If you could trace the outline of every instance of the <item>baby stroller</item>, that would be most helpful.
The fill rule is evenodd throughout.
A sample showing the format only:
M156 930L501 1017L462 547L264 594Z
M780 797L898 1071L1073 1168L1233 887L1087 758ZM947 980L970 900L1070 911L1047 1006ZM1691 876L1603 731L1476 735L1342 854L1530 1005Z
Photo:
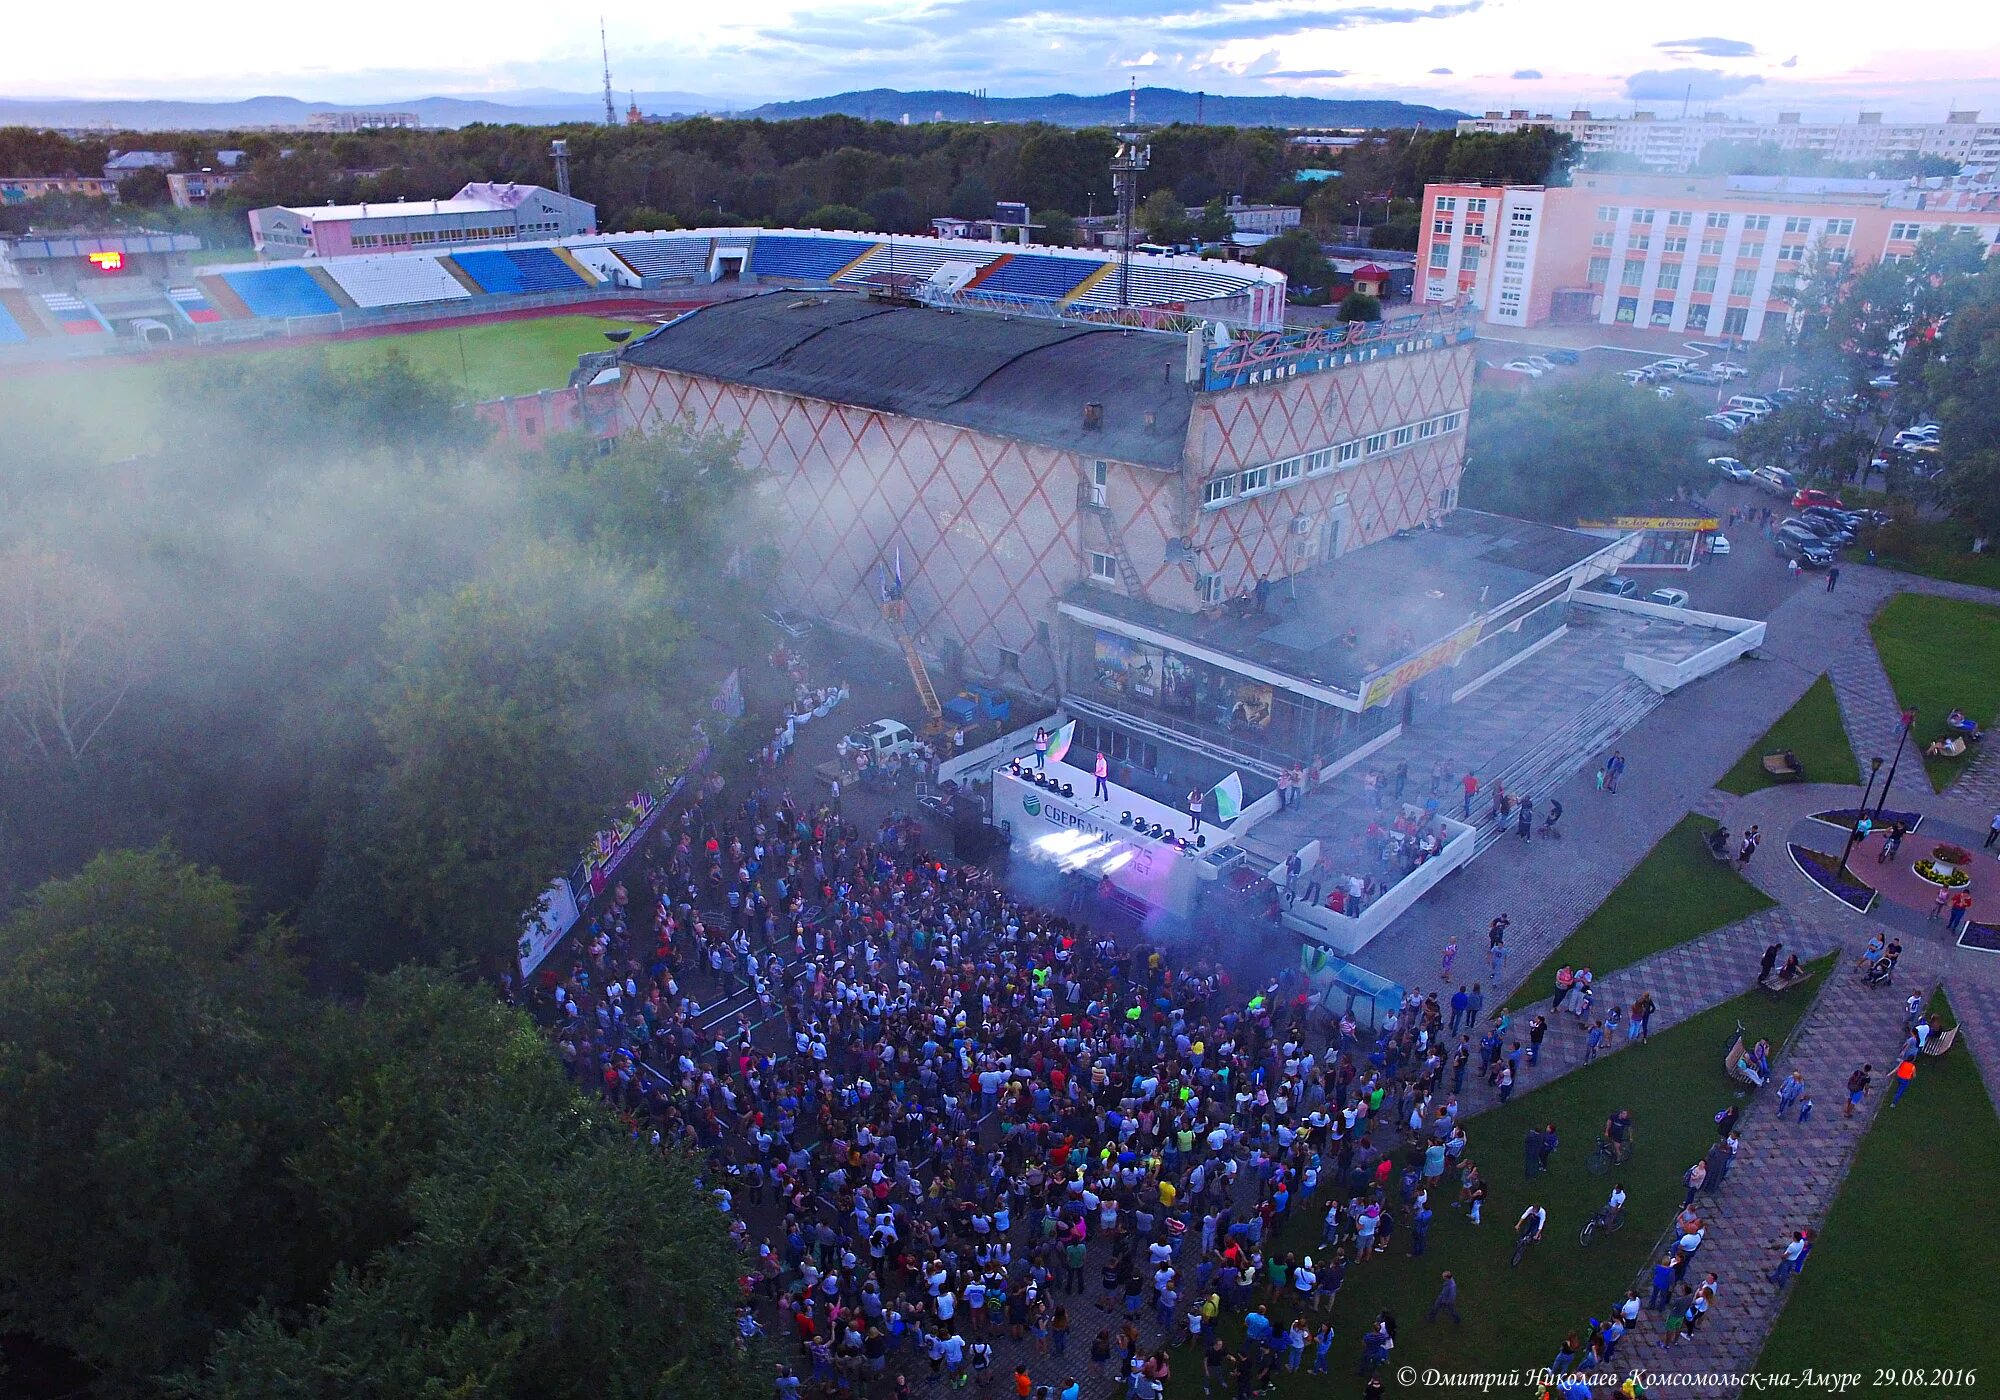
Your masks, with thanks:
M1894 967L1894 960L1885 956L1876 959L1865 968L1862 973L1864 984L1870 986L1891 985Z

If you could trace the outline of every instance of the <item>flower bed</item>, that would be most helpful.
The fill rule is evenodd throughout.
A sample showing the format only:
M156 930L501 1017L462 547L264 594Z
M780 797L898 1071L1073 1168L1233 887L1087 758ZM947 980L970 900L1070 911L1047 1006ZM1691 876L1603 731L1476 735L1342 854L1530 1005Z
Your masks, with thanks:
M1903 823L1908 833L1915 833L1924 821L1923 813L1883 809L1878 815L1873 809L1850 809L1834 809L1813 813L1810 819L1846 831L1851 830L1858 819L1865 814L1873 819L1875 829L1885 831L1893 824L1899 821Z
M1960 889L1970 885L1971 878L1968 872L1955 866L1926 859L1916 861L1912 868L1919 877L1930 883L1948 889Z
M1860 913L1868 913L1876 897L1876 891L1850 872L1842 873L1839 858L1794 843L1788 843L1788 849L1796 865L1804 875L1826 892Z
M1965 848L1948 843L1943 843L1933 848L1931 859L1941 864L1946 864L1956 867L1970 864L1973 858L1971 852Z

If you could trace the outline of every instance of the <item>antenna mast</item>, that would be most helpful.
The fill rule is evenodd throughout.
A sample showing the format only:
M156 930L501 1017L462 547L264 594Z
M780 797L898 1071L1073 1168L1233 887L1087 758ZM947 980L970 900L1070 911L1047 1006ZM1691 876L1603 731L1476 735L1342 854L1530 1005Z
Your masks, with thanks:
M1141 133L1135 131L1119 132L1119 145L1111 163L1114 192L1117 200L1120 236L1119 279L1119 307L1130 307L1130 268L1137 201L1138 176L1149 164L1150 146L1141 143Z
M605 121L607 126L616 126L617 122L608 54L608 39L605 28L605 23L601 15L600 20L600 36L603 55L604 79L604 99Z
M1137 123L1136 110L1136 74L1130 76L1128 99L1128 127L1136 127Z

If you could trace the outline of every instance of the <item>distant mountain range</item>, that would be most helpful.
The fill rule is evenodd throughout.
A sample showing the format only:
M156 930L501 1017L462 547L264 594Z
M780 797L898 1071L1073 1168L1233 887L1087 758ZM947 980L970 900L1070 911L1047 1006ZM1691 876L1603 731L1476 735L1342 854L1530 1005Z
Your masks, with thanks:
M364 104L313 102L285 96L263 96L231 101L48 99L0 99L0 125L150 131L303 127L313 113L351 111L414 112L427 127L453 128L476 123L540 125L603 121L602 96L531 88L477 98L431 97ZM783 120L842 114L870 120L1043 122L1067 126L1114 126L1126 121L1128 93L995 98L965 92L874 89L747 107L716 96L666 91L617 94L618 116L633 99L648 116L703 113ZM1161 88L1140 89L1136 108L1143 123L1204 121L1214 125L1305 127L1449 127L1466 113L1396 101L1278 96L1237 97Z
M771 103L736 114L771 119L792 119L837 114L889 121L911 120L1041 122L1069 126L1112 126L1126 122L1129 93L1120 90L1099 95L1060 94L1012 98L979 97L966 92L875 89L806 100ZM1137 95L1137 114L1142 123L1192 122L1198 119L1213 125L1305 127L1448 127L1470 114L1400 101L1280 96L1229 96L1163 88L1141 88Z

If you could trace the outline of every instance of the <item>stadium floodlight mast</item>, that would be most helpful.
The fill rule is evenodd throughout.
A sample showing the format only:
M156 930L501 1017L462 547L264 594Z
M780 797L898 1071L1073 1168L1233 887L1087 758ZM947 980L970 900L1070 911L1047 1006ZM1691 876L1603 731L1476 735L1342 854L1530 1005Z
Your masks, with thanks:
M1125 309L1130 307L1130 270L1139 176L1149 165L1150 146L1142 143L1142 133L1129 131L1118 133L1119 144L1110 166L1117 204L1120 234L1119 281L1119 307Z

